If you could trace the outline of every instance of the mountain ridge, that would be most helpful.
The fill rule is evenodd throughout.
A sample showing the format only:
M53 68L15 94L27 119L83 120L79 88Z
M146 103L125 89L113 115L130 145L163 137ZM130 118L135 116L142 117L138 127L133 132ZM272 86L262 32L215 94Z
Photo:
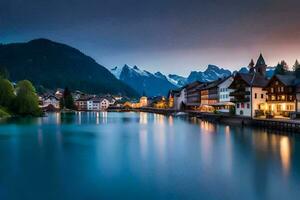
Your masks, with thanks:
M127 96L135 96L138 94L133 89L123 82L119 80L112 75L109 70L99 64L92 58L86 55L76 48L57 42L52 41L44 38L41 38L22 43L0 44L0 66L5 67L8 71L12 80L17 81L25 79L32 81L34 85L44 87L48 89L54 89L62 87L67 87L89 93L101 93L121 94Z

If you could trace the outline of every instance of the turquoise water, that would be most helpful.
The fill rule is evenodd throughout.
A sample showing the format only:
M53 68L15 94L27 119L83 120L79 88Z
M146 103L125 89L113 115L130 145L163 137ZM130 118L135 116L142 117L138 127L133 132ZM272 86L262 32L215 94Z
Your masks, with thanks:
M81 113L64 115L52 114L47 117L34 119L11 119L0 123L0 200L26 199L30 200L67 199L163 199L206 199L210 200L229 199L299 199L300 193L300 137L296 135L288 135L280 133L268 133L264 130L209 123L195 119L190 120L163 116L164 115L141 113Z

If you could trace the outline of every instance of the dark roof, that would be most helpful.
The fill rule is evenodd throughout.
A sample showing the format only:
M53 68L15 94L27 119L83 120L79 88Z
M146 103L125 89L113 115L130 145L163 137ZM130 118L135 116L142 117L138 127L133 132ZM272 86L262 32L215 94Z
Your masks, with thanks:
M221 79L211 82L207 83L206 86L205 86L202 88L200 89L203 90L210 89L216 87L221 83L226 80L228 79L226 77L225 79Z
M264 59L261 53L256 63L255 67L260 66L266 66L265 60Z
M187 89L191 88L196 87L203 84L203 83L199 81L195 81L195 82L190 83L185 86Z
M87 101L93 98L92 96L81 96L80 98L75 101Z
M251 74L247 73L237 73L236 77L238 77L238 76L246 82L249 86L258 87L265 87L268 83L268 82L267 78L263 76L258 73Z
M285 85L288 86L293 86L295 84L296 78L294 75L275 75L278 79L279 80Z
M41 98L45 99L44 100L51 98L55 98L58 102L59 100L55 95L51 94L50 94Z

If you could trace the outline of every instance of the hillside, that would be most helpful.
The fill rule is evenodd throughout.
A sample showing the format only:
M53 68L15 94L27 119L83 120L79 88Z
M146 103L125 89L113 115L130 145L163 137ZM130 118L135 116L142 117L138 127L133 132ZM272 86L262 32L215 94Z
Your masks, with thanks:
M120 94L130 96L135 96L137 95L136 91L121 81L119 80L104 67L95 62L91 57L85 55L78 50L69 46L45 39L38 39L25 43L19 43L0 45L0 66L4 67L8 70L11 80L16 81L24 79L27 79L31 81L37 86L42 86L49 89L54 89L67 86L72 89L76 89L85 92L94 93L98 94L103 93Z

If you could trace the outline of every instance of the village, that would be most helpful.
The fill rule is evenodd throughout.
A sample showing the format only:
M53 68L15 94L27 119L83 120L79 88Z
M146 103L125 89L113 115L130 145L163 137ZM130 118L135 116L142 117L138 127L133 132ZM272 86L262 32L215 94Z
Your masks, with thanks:
M262 55L260 55L255 64L252 59L249 66L249 73L245 73L237 72L230 76L211 82L204 83L197 81L186 85L176 90L170 90L166 97L162 96L152 97L143 96L138 100L133 100L120 96L107 95L101 96L85 94L79 91L72 93L76 110L81 111L94 111L119 110L123 111L128 109L135 110L139 110L143 109L147 111L152 108L157 111L171 111L172 113L181 112L208 113L218 115L247 117L253 119L263 119L294 120L300 117L300 79L292 74L287 74L283 75L279 74L274 75L270 78L267 78L266 73L267 66ZM60 111L60 100L63 94L63 90L59 89L53 94L48 94L39 97L40 101L40 107L45 111Z

